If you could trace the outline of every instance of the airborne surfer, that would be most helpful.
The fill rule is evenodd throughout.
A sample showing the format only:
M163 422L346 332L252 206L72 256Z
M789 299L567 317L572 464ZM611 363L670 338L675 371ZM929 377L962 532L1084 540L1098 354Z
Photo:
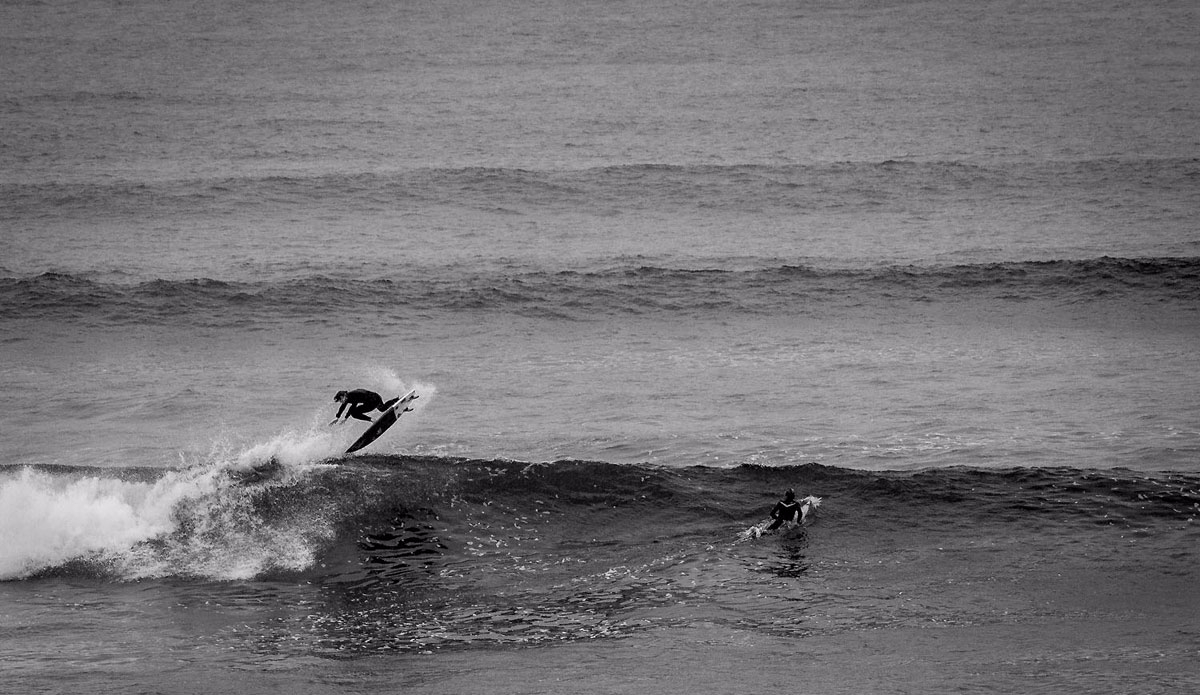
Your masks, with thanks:
M335 402L341 403L336 416L330 424L336 424L342 416L343 411L347 411L344 419L354 418L365 421L371 422L371 418L366 414L374 410L384 411L400 399L394 398L385 402L379 394L365 389L356 389L351 391L338 391L334 398Z

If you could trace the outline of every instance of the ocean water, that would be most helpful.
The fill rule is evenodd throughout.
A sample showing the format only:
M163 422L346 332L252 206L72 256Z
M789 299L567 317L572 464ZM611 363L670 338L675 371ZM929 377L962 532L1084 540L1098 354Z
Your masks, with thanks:
M117 2L51 0L0 4L0 437L0 676L12 692L744 692L783 688L816 693L1182 693L1200 690L1200 350L1200 17L1190 2L638 2ZM413 412L358 456L342 455L363 424L331 425L336 390L419 391ZM791 534L741 541L787 487L824 498L809 527Z

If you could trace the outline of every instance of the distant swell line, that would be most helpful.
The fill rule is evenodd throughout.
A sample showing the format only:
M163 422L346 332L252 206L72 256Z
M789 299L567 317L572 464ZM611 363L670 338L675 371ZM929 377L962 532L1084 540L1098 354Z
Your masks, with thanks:
M275 175L157 181L121 180L106 182L0 182L0 220L42 215L48 211L104 209L107 214L146 214L155 210L183 211L269 202L291 206L327 199L355 206L409 201L484 206L568 206L573 210L610 206L632 209L672 206L711 208L767 205L783 208L841 207L847 197L869 189L872 195L905 199L913 192L936 197L941 190L957 196L972 188L991 193L1011 188L1036 190L1051 182L1061 190L1082 190L1090 197L1120 181L1136 181L1160 192L1171 190L1189 200L1196 200L1195 182L1200 173L1200 159L1124 159L1108 158L1082 161L1038 162L986 166L959 161L852 161L781 165L741 164L719 165L683 165L651 163L564 170L481 167L400 169L393 171L349 172L315 175Z
M1149 302L1195 302L1200 300L1200 258L1106 258L943 266L895 266L865 269L832 269L792 264L751 270L693 269L628 266L599 271L529 272L515 275L473 274L462 268L436 272L417 279L410 276L364 280L322 276L259 283L218 281L213 279L161 280L132 284L101 282L70 274L48 273L34 277L0 279L0 319L47 318L123 324L184 320L211 325L318 317L332 312L369 311L387 315L417 312L499 312L554 319L585 320L595 316L727 312L789 315L812 303L882 301L952 302L970 298L998 301L1043 301L1074 303L1117 297Z

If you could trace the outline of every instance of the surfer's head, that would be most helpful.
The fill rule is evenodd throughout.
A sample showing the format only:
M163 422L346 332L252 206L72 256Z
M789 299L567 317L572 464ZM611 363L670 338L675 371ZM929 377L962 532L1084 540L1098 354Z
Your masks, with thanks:
M344 401L348 395L347 391L341 390L343 391L339 391L335 394L334 401L339 402Z
M785 500L791 501L795 499L795 493L794 489L788 489L785 494Z

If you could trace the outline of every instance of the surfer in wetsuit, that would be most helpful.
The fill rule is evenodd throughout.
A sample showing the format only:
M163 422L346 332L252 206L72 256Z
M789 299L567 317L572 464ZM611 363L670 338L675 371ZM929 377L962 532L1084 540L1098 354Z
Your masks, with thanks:
M777 503L770 513L771 518L775 520L766 530L774 530L786 523L798 523L803 520L803 512L802 505L795 500L795 493L793 489L788 489L785 494L785 498Z
M398 398L385 402L379 394L365 389L357 389L350 391L338 391L333 400L341 404L332 424L336 424L344 411L348 409L345 419L352 417L361 420L371 422L371 418L366 414L374 410L384 411L398 400Z

